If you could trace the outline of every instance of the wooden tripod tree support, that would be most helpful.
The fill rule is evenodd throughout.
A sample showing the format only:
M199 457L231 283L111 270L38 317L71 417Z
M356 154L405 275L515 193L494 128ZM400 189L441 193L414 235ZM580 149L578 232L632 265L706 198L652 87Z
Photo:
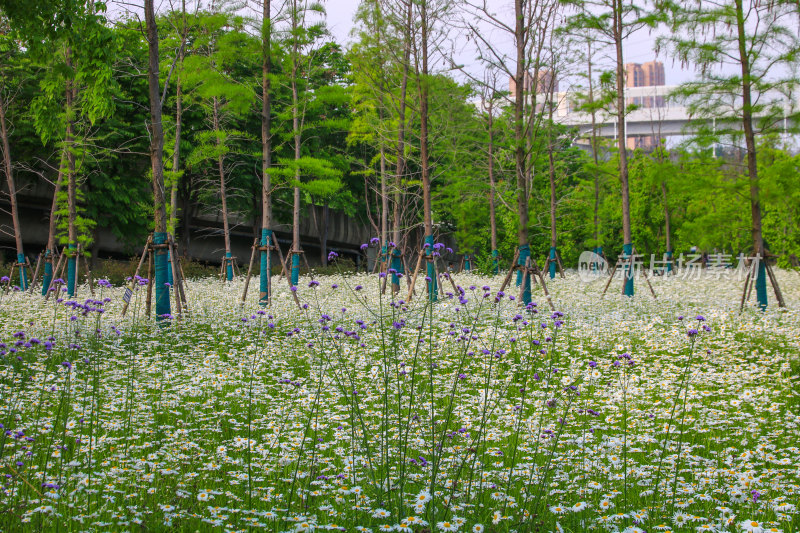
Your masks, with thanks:
M45 300L49 300L50 292L55 280L62 277L67 266L67 255L66 248L62 248L56 266L53 270L53 274L45 296ZM81 258L83 255L83 259L87 282L89 286L91 295L94 296L95 294L92 275L88 260L81 252L81 245L78 245L75 252L76 254L76 271L80 273ZM77 290L77 279L76 281L76 292Z
M39 271L42 264L44 254L40 253L37 258L36 265L31 282L29 285L29 289L32 293L38 284L38 279L37 281Z
M518 301L522 302L522 294L525 289L525 279L531 279L535 285L538 281L541 285L550 308L555 312L555 307L545 281L543 274L535 260L530 257L527 258L525 265L516 264L519 257L519 249L517 249L511 266L501 286L500 291L504 291L510 282L514 272L521 270L523 282L520 286L520 293Z
M254 261L257 249L265 251L271 251L272 246L258 246L258 238L255 238L251 249L251 253L241 299L240 306L241 308L245 304L251 278ZM269 253L268 255L268 265L269 263Z
M314 276L303 250L289 250L289 251L286 257L286 262L283 266L284 273L289 281L291 286L291 282L289 274L291 266L290 263L293 255L298 255L303 258L303 262L307 270L309 276L313 281Z
M250 261L240 304L241 306L245 306L250 281L252 277L253 266L255 261L256 251L263 252L267 252L267 270L270 274L268 290L268 303L271 303L272 296L271 259L271 251L278 250L282 272L291 287L290 278L286 270L286 266L283 260L283 256L274 233L272 235L272 245L262 246L258 244L258 239L256 238L253 243ZM299 300L293 290L292 292L295 302L300 307Z
M745 259L745 265L748 269L740 305L740 312L743 311L745 303L750 299L753 287L755 283L758 273L756 269L756 276L752 276L752 269L750 267L751 263L749 259ZM765 269L769 280L771 284L780 308L785 308L786 305L773 270L766 258L762 259L757 256L758 259L764 261Z
M418 259L410 283L407 299L407 301L411 301L415 291L416 282L423 259L433 263L436 279L431 280L430 283L438 283L440 291L444 293L440 276L445 276L449 281L454 291L454 294L460 294L450 272L440 270L439 261L441 261L441 256L433 256L433 253L426 255L424 249L419 251Z
M66 257L63 247L61 253L58 253L58 259L56 263L49 283L47 287L46 286L45 298L46 302L49 299L55 280L59 278L59 275L62 271L64 262Z
M635 248L628 258L622 256L618 257L614 267L609 276L609 280L605 286L601 297L605 295L613 280L614 275L619 268L624 266L629 269L631 275L633 275L634 263L636 256ZM641 271L651 294L654 299L658 299L656 295L644 268L642 268ZM623 279L623 284L625 283L625 279Z
M219 276L222 279L224 279L226 275L226 271L228 264L230 264L233 272L233 276L237 277L241 275L241 273L238 266L237 257L234 256L230 257L223 256L221 263L221 266Z
M176 315L180 319L184 310L188 312L184 272L177 251L177 247L171 235L167 237L167 242L162 244L153 244L153 238L151 234L147 240L132 280L123 297L123 305L121 316L125 316L135 287L138 282L137 278L146 259L148 264L147 275L146 316L150 317L152 306L152 296L154 280L153 260L156 249L168 249L173 275L173 290L175 295Z
M561 279L565 278L565 274L559 250L556 250L556 261ZM542 269L544 272L548 272L550 262L552 261L549 256L546 260Z
M31 267L29 261L26 256L25 262L16 262L12 263L10 271L8 276L10 280L6 283L6 287L5 291L8 292L11 288L15 269L25 268L29 271L31 271ZM20 287L21 286L26 284L20 283ZM23 270L23 275L28 276L25 274ZM27 285L30 286L30 284Z

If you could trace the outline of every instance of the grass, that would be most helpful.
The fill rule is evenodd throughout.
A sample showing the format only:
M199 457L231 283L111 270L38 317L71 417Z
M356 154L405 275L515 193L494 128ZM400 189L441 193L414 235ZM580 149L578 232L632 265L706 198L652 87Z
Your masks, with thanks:
M122 289L104 289L94 300L72 304L11 292L0 298L0 398L0 473L3 477L0 530L114 530L419 531L729 531L797 529L800 414L796 390L800 367L800 283L788 273L778 272L791 310L738 313L736 288L717 280L654 279L660 299L599 297L602 287L570 276L549 285L562 316L538 308L526 311L508 296L496 298L501 278L459 277L465 302L445 296L433 306L417 298L408 304L380 294L378 277L351 274L321 277L317 289L300 282L301 311L276 277L273 304L262 311L253 298L243 309L238 304L242 280L228 284L210 279L189 282L191 315L164 328L145 318L139 293L127 318L119 317Z

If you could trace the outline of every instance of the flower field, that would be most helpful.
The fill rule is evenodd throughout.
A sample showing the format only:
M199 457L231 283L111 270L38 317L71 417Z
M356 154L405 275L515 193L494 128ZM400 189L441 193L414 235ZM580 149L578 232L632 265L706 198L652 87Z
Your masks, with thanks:
M144 290L135 291L127 316L120 317L124 288L97 287L94 298L84 286L76 302L10 291L0 296L0 476L0 531L414 531L784 531L800 530L800 274L777 270L788 309L740 307L741 285L730 280L655 278L655 300L640 283L634 299L618 296L618 283L601 299L604 282L583 283L574 273L548 283L557 312L551 311L539 286L533 292L538 305L524 310L514 298L515 286L500 294L501 277L455 276L462 293L444 295L432 306L421 291L410 301L380 293L381 278L364 274L302 278L296 292L303 309L298 309L284 279L275 277L272 306L261 309L252 291L248 303L240 307L242 281L199 280L188 283L189 315L163 326L144 316Z

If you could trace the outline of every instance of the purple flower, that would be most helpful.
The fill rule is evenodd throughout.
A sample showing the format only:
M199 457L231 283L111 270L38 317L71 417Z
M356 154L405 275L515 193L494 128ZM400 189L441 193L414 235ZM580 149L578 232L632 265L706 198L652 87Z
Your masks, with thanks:
M379 244L380 240L378 237L374 237L370 239L370 244L375 245Z
M365 251L368 247L369 245L366 243L360 245L360 249L361 251Z
M338 255L336 252L332 251L328 254L328 261L331 262L335 260L338 256Z

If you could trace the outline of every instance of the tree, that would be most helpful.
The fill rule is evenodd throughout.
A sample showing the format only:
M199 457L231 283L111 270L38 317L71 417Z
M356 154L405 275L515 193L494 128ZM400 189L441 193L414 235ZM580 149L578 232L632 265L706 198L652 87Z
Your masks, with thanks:
M32 57L38 58L49 67L40 83L41 91L30 105L37 133L45 144L52 139L62 139L66 164L62 172L67 182L66 208L55 211L67 213L67 286L69 296L76 294L77 266L77 250L79 241L86 247L92 238L87 234L93 225L92 221L79 216L77 174L80 170L76 158L85 152L80 138L86 136L86 129L100 119L110 115L114 108L113 98L115 83L112 73L113 58L115 53L114 36L105 23L105 3L89 0L71 1L55 1L35 0L27 3L7 2L2 6ZM48 250L45 255L51 262L56 250ZM49 242L56 240L51 236Z
M229 127L251 110L254 95L248 84L244 84L239 81L253 71L247 63L255 50L255 41L243 31L244 19L227 11L224 3L215 6L219 11L200 15L198 22L201 30L194 43L197 52L185 60L186 69L185 80L186 88L202 104L210 118L210 128L197 137L198 144L187 161L187 165L195 167L208 163L213 164L218 182L217 190L221 204L225 253L223 260L227 280L231 281L234 275L230 234L228 197L230 165L230 158L244 152L250 136L245 132Z
M310 126L306 122L306 111L310 103L316 96L308 87L310 79L314 77L316 66L314 59L320 48L319 41L326 33L325 24L320 21L315 22L309 19L325 14L321 5L304 0L290 0L286 7L289 26L284 44L286 48L284 70L289 78L284 80L291 90L291 102L289 106L292 127L290 140L293 146L293 158L280 158L282 169L276 173L291 181L293 188L293 204L292 219L293 229L292 248L289 253L291 260L291 285L296 286L299 280L301 246L300 239L300 214L302 203L302 192L312 195L325 196L331 195L341 187L341 172L332 165L330 161L303 153L303 131Z
M18 45L11 36L5 20L0 20L0 25L4 26L0 30L0 145L3 155L3 170L6 176L16 250L20 285L20 289L24 291L28 289L28 281L26 269L24 265L26 260L23 247L23 241L16 195L16 191L9 137L7 114L16 92L14 85L20 83L20 70L19 65L20 55Z
M270 300L270 259L272 240L272 186L270 176L272 164L272 124L271 120L272 106L271 84L272 70L272 23L271 0L262 0L261 37L261 58L262 62L261 93L261 105L262 181L262 212L261 217L262 227L260 243L261 247L260 260L260 284L259 305L266 306Z
M487 172L490 186L489 197L490 243L492 262L492 271L495 275L499 274L497 225L496 214L496 187L495 164L495 118L496 108L498 104L497 75L496 71L489 71L481 93L481 107L486 116L487 146Z
M506 56L472 21L467 23L479 46L479 58L488 65L507 75L514 90L511 96L513 111L512 125L514 134L513 147L518 222L517 229L518 264L522 267L517 276L517 284L522 286L522 299L525 306L531 303L531 277L526 267L531 255L529 232L530 220L530 199L533 189L533 169L537 151L542 145L538 141L540 126L546 115L546 106L537 105L537 93L544 78L542 68L545 64L543 53L549 35L554 29L559 3L554 0L514 0L513 21L506 21L494 13L494 7L486 0L467 0L469 11L482 18L493 29L502 32L513 44L514 58Z
M787 117L786 101L800 82L796 75L796 63L800 55L800 45L795 26L795 3L778 1L736 0L731 1L710 0L696 5L672 1L664 5L669 9L671 35L660 39L658 44L665 47L683 63L692 64L699 70L701 79L681 85L678 95L689 100L689 109L692 117L706 121L713 117L713 132L707 124L699 128L700 143L707 142L712 138L726 137L734 140L743 138L745 143L746 169L749 191L753 252L761 257L756 283L757 302L763 309L768 305L765 262L768 252L763 238L761 188L759 184L757 135L773 132L787 118L798 118L796 110L789 111L793 116ZM782 304L777 280L773 280L778 301Z
M164 135L162 125L162 105L159 78L159 42L153 0L144 0L144 11L146 27L146 37L148 44L148 63L147 67L148 79L150 119L149 127L150 141L150 155L152 174L154 209L154 234L153 238L154 250L156 313L157 320L168 317L171 310L167 271L167 250L162 246L168 243L163 153L164 145Z
M615 67L617 138L619 174L621 193L623 244L623 254L626 258L633 253L632 230L631 225L627 143L625 118L626 112L625 89L625 68L623 52L623 42L639 29L656 26L660 16L647 11L645 2L629 0L560 0L577 11L571 18L569 25L573 28L585 30L596 36L598 41L614 47ZM622 291L624 295L634 296L633 268L629 267L624 270L624 281Z

